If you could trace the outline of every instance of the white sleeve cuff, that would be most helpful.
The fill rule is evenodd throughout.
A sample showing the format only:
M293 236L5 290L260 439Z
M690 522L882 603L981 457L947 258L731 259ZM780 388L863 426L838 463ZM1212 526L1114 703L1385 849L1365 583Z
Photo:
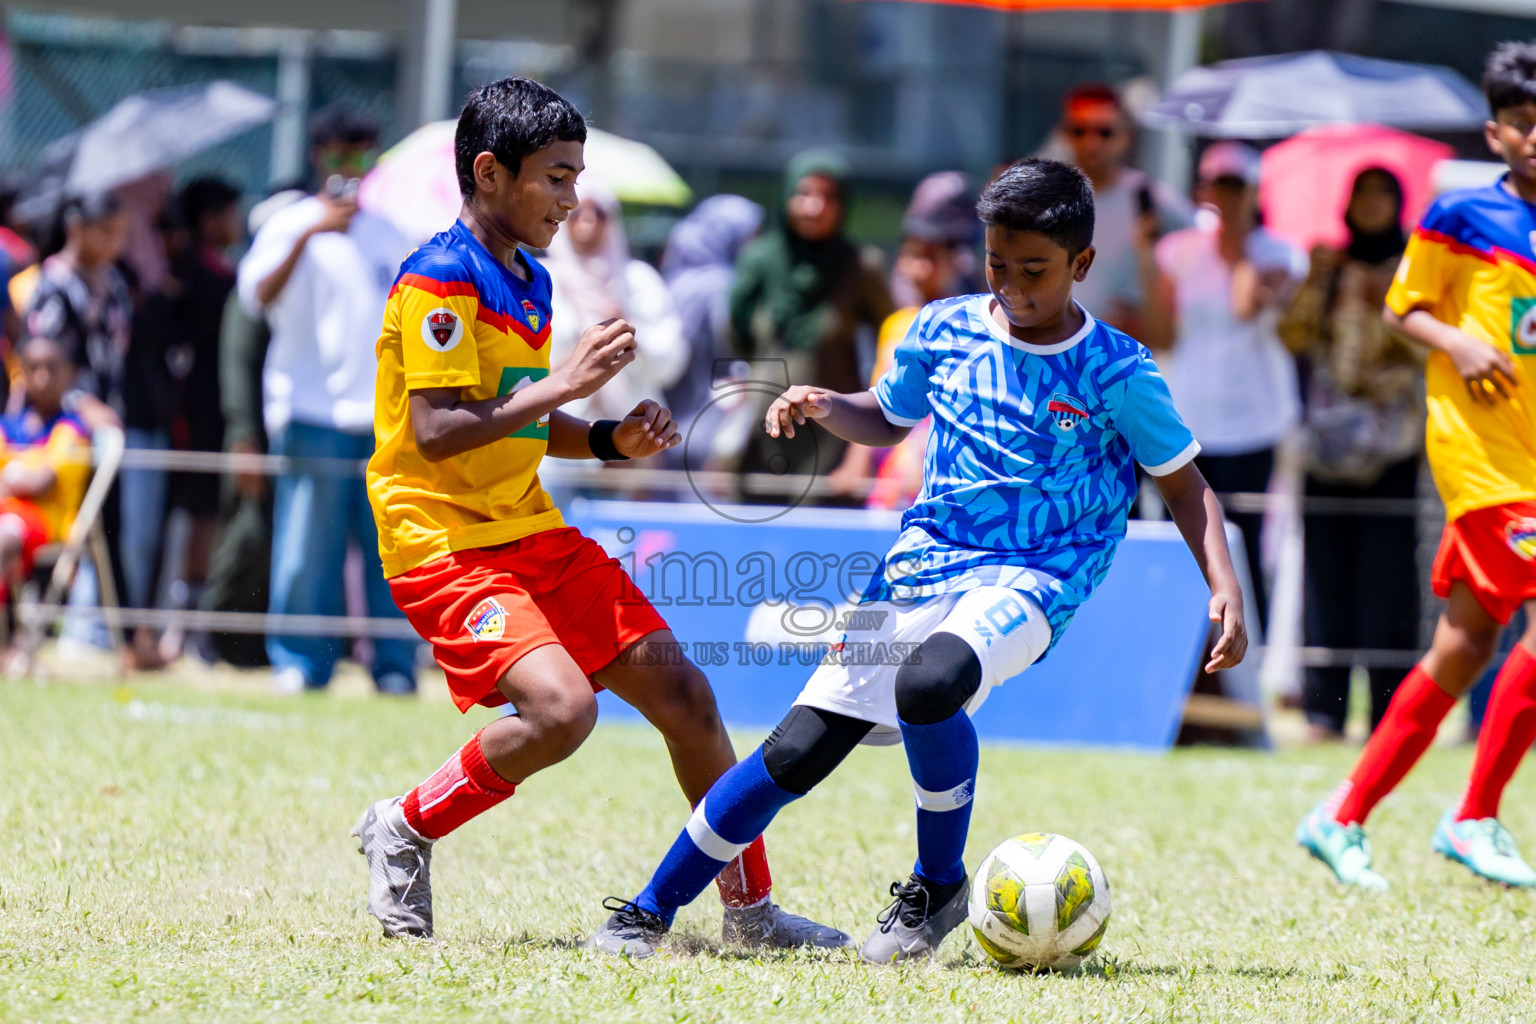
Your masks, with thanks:
M884 417L892 424L901 427L912 427L920 423L923 417L911 418L902 417L890 409L881 399L877 388L871 387L870 391L875 397Z
M1144 470L1151 476L1160 477L1170 474L1190 463L1199 453L1201 448L1198 442L1192 439L1188 446L1171 459L1154 466L1148 465L1143 466Z

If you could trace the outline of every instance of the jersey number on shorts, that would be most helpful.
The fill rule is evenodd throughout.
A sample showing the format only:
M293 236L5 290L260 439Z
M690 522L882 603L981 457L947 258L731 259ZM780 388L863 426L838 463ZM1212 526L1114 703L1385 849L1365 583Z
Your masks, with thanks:
M979 637L984 638L989 646L997 636L1006 636L1027 620L1027 612L1023 603L1019 598L1005 597L987 608L975 622L973 627Z

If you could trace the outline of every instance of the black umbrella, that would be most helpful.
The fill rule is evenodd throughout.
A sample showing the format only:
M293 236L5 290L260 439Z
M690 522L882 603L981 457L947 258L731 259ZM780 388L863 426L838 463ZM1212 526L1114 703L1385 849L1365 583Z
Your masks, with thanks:
M1418 131L1442 131L1480 128L1487 117L1487 106L1479 90L1450 68L1375 59L1325 51L1231 60L1192 69L1179 76L1141 118L1146 126L1157 128L1177 127L1208 137L1245 138L1287 137L1309 127L1329 123L1371 123Z

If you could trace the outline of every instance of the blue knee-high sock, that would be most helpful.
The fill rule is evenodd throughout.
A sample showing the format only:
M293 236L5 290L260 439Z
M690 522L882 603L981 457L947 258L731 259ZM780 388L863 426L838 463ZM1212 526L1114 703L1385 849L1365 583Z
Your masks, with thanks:
M697 898L729 862L764 831L779 810L802 795L783 790L769 776L760 747L719 778L698 806L635 903L661 916L669 925L678 909Z
M966 712L962 710L940 723L921 725L900 721L900 727L916 792L918 855L915 871L929 881L941 884L959 882L965 873L963 859L979 757L977 734Z

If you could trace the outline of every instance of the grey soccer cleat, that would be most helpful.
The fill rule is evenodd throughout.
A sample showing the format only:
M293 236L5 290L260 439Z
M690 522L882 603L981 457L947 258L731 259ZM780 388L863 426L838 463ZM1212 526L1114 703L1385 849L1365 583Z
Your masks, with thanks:
M878 917L879 926L868 938L861 949L860 956L871 963L890 964L901 960L932 956L945 937L966 919L968 886L966 877L951 885L935 885L914 873L906 884L892 883L890 893L894 900Z
M401 797L381 799L366 809L350 834L357 839L359 852L367 858L369 869L368 911L381 922L386 938L430 938L433 933L433 913L430 874L432 842L415 835L405 823L399 808Z
M610 916L590 940L590 946L596 950L614 955L626 956L632 959L642 959L654 955L670 928L662 918L630 901L609 897L603 900L603 907L611 912Z
M765 899L757 905L739 908L725 907L722 922L722 942L727 945L751 948L778 948L785 949L809 946L824 948L840 948L854 945L852 938L845 933L802 916L790 914L769 899Z

